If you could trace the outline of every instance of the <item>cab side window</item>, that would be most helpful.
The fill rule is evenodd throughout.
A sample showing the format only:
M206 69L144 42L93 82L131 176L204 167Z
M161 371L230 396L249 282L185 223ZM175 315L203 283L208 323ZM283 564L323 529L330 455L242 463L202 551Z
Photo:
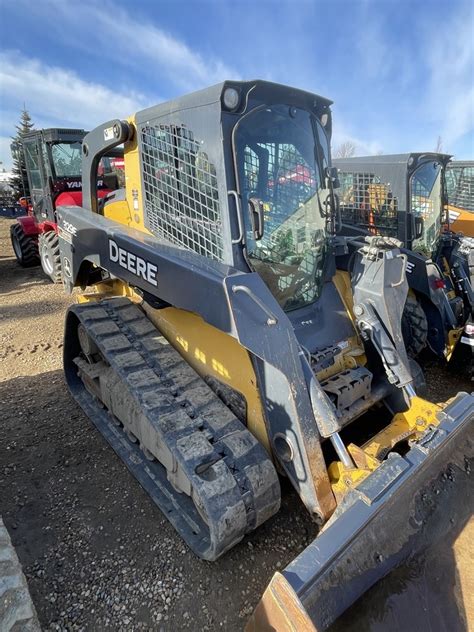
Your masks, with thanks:
M40 166L40 160L38 147L36 143L29 143L24 145L25 158L28 170L30 175L31 185L31 189L42 189L43 187Z

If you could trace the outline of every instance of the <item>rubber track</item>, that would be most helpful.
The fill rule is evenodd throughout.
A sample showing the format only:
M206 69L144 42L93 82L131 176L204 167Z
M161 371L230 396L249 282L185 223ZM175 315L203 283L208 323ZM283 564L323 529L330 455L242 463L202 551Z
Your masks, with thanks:
M67 381L73 395L88 415L194 552L204 559L215 560L241 540L245 535L278 511L280 504L280 487L275 469L264 448L180 355L159 333L140 308L126 299L109 299L96 304L78 305L69 308L68 320L72 312L84 326L133 399L137 407L146 418L156 441L164 443L172 453L197 493L206 518L204 523L190 496L176 491L167 478L166 469L157 461L148 462L139 446L127 439L125 433L89 393L73 368L76 360L67 356L72 341L65 339L65 361Z
M35 610L21 566L10 539L8 532L0 517L0 631L5 632L40 632L40 627Z

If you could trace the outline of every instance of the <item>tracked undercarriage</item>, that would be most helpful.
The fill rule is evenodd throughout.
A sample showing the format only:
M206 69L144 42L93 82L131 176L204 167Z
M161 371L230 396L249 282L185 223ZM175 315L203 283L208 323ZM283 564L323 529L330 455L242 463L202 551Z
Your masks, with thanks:
M71 310L67 325L70 335L65 357L69 384L75 397L129 468L194 552L204 559L215 560L278 510L280 505L280 489L277 475L269 456L255 438L173 348L161 337L140 308L126 299L114 299L97 304L79 305Z
M85 209L60 209L59 222L66 289L92 287L67 314L64 349L65 374L72 394L194 552L213 561L274 514L281 504L277 472L287 477L313 519L325 527L319 537L281 573L276 573L252 621L255 630L322 630L392 567L418 550L431 530L419 516L418 490L423 496L452 459L461 470L473 455L474 396L463 393L439 405L418 398L415 365L409 358L402 337L401 314L407 297L406 258L395 241L371 237L351 251L347 241L335 238L336 212L330 156L330 101L286 86L257 82L228 82L139 113L125 121L108 121L84 138L83 183ZM102 154L124 143L126 189L98 206L96 170ZM338 256L351 258L351 266L337 270ZM402 534L399 517L409 525Z

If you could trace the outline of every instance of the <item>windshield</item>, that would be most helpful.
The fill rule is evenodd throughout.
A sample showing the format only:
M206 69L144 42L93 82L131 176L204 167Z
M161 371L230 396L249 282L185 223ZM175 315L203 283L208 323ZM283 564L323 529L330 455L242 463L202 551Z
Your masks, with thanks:
M82 178L82 142L74 142L72 143L56 143L51 145L51 153L56 177L69 177ZM118 185L112 188L117 188L123 185L123 169L124 163L123 158L114 154L110 156L103 156L99 162L97 174L99 178L109 175L115 175L118 181Z
M323 188L323 168L328 166L329 149L326 134L317 120L307 111L285 105L274 105L252 111L239 122L235 134L235 146L238 174L246 227L246 246L249 262L263 279L284 310L290 310L315 301L321 290L327 247L326 214L329 191ZM253 214L249 209L249 200L255 209L256 203L263 211L263 236L259 239L255 236Z
M423 219L423 234L419 239L415 239L413 243L413 250L420 252L428 256L430 256L436 245L441 229L441 223L443 210L442 205L442 188L441 184L442 172L441 164L436 161L432 161L423 164L418 167L411 177L410 184L411 207L413 214Z
M82 161L81 150L82 142L75 142L71 143L58 143L52 144L51 149L55 173L57 177L69 177L73 176L77 177L81 177L81 165Z
M340 172L339 177L341 187L338 192L340 199L341 218L343 223L362 227L370 233L396 238L398 234L398 199L393 194L390 184L386 183L377 175L368 171Z

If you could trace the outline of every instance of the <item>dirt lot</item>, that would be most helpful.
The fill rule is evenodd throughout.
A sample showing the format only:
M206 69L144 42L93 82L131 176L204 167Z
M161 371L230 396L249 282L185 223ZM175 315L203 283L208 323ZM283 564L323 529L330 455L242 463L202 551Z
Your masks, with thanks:
M22 270L15 262L8 238L9 220L0 219L0 478L1 512L22 563L42 625L47 630L143 630L147 629L240 630L274 571L283 567L312 540L316 532L295 494L285 485L282 511L214 565L199 560L186 548L175 532L69 396L62 377L61 360L64 311L73 299L65 295L61 286L53 286L38 269ZM445 376L433 368L428 368L429 394L434 399L444 399L458 391L470 389L468 382ZM358 629L374 629L370 594L357 608ZM380 613L380 601L389 604L391 592L389 581L382 596L376 595ZM464 594L473 586L463 585Z

